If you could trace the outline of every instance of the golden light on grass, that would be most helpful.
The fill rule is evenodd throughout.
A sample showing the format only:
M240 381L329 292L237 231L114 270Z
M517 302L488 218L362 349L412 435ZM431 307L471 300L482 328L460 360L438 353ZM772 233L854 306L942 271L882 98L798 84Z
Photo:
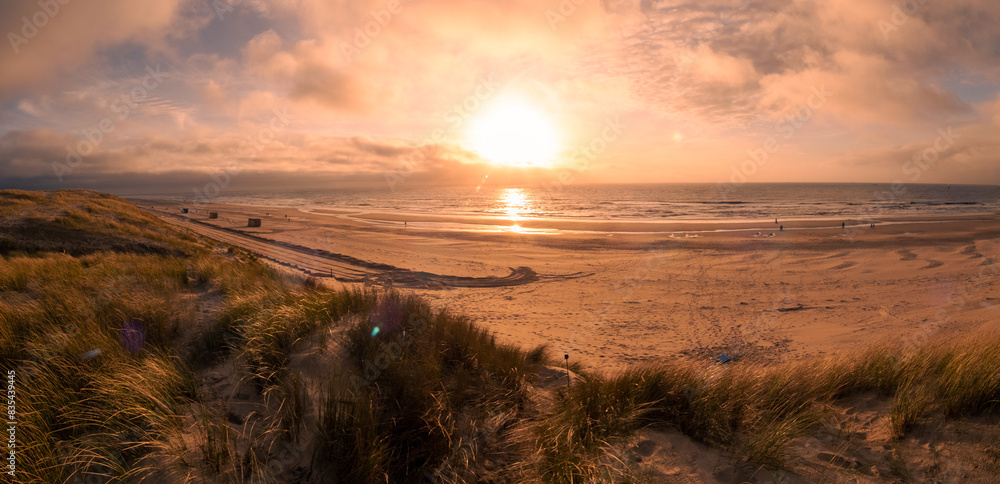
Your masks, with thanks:
M513 96L506 96L483 108L471 121L466 136L467 147L484 159L495 164L505 166L528 166L549 167L555 162L557 153L562 149L558 130L545 112L521 98Z
M82 191L39 193L0 191L0 226L33 228L0 252L0 362L17 362L18 483L71 482L75 476L114 482L414 482L416 477L456 483L459 476L489 476L493 482L646 482L666 465L695 477L724 458L732 475L783 471L805 482L824 482L828 476L852 478L861 473L908 481L915 466L926 476L955 476L954 482L993 482L1000 446L995 424L1000 400L1000 336L989 326L955 335L922 333L927 339L873 342L870 348L774 363L746 358L724 364L672 357L611 372L553 359L545 347L505 341L472 318L433 305L420 296L388 288L336 289L274 269L246 250L192 237L117 197ZM543 212L531 189L498 190L492 205L497 215L517 221ZM683 468L661 449L697 443L700 450ZM44 237L34 227L63 227L61 238ZM141 331L141 342L124 336Z

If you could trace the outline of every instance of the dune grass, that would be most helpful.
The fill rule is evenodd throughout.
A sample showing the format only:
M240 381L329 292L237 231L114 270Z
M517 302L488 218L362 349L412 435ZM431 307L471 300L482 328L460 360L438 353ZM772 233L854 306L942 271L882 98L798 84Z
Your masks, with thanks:
M85 190L63 190L52 192L26 192L18 190L0 190L0 253L21 252L65 252L75 256L97 252L108 251L148 254L181 255L200 249L194 237L174 230L153 216L119 197Z
M316 451L317 466L329 475L347 476L350 482L418 482L425 478L435 482L463 482L465 476L500 471L487 467L487 462L503 463L505 446L495 440L498 433L521 420L528 400L527 385L545 359L544 347L529 351L496 342L495 337L464 318L445 312L436 312L416 297L381 292L372 311L349 328L344 344L352 368L350 378L331 378L321 408L319 423L321 442Z
M642 428L674 428L695 439L728 450L733 456L750 464L781 468L788 464L787 445L817 427L833 403L861 393L874 392L892 401L889 409L890 435L898 439L929 416L938 413L955 419L997 412L1000 402L1000 338L990 335L939 340L920 349L885 343L856 353L815 362L799 362L768 367L734 366L708 368L679 365L634 368L612 376L590 375L567 392L561 393L554 415L536 429L538 445L544 457L542 463L549 482L584 482L613 475L615 466L601 460L615 439L622 439Z
M78 258L61 255L5 258L0 265L2 291L0 301L0 358L6 368L16 368L21 388L19 406L22 439L21 456L25 482L60 482L59 477L88 474L131 476L134 470L128 464L168 428L178 423L172 418L194 394L194 378L184 362L174 356L170 347L190 311L179 297L186 282L183 263L168 257L100 253ZM122 343L124 323L136 320L143 333L142 349L131 351Z
M164 479L194 482L538 482L542 483L645 482L621 447L643 429L671 429L722 450L739 463L776 468L795 466L788 449L794 440L815 431L834 406L856 395L873 393L888 402L889 435L900 440L932 415L960 418L996 412L1000 399L1000 337L992 335L937 340L916 348L889 343L841 357L771 366L670 364L634 367L611 376L584 370L573 386L539 390L534 383L541 366L552 365L544 347L526 349L504 343L466 317L435 309L419 298L388 289L333 290L315 282L282 276L242 250L212 251L214 245L180 233L115 197L76 191L44 194L0 191L0 224L15 226L23 219L42 220L78 235L85 247L73 248L72 240L41 242L22 240L0 248L0 367L18 370L19 482L73 482L77 478L127 482ZM235 367L231 395L213 395L204 382L207 374ZM304 354L321 354L324 367L305 369L292 363ZM253 412L235 412L237 392ZM201 307L216 298L217 310L200 317ZM113 240L112 250L96 251L90 244ZM69 249L49 251L21 249L62 246ZM143 334L138 348L133 334L138 326Z

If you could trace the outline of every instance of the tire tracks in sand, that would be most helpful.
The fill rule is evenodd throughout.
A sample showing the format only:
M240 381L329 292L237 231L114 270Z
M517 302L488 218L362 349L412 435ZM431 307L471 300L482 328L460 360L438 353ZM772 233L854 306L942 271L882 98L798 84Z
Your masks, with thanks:
M385 285L400 287L432 289L455 288L482 288L515 286L544 281L572 279L590 276L594 273L581 272L553 275L539 274L529 267L510 268L511 272L504 276L451 276L402 268L382 263L368 261L349 256L287 242L270 239L228 227L219 227L212 224L171 214L165 216L160 214L161 219L204 236L245 249L257 256L293 268L313 277L331 277L340 282Z

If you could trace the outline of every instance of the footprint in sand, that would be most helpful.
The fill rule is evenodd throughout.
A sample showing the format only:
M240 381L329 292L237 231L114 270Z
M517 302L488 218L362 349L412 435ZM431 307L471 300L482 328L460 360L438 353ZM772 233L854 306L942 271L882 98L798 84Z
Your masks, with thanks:
M943 262L935 260L929 259L927 259L928 265L925 266L920 269L931 269L942 266Z
M910 251L905 249L895 252L902 257L898 260L904 261L917 260L917 255Z

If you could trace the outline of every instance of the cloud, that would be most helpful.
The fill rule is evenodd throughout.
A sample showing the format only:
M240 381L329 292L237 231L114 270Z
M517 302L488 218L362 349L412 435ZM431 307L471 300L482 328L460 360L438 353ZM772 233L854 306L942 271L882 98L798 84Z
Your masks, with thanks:
M914 141L866 150L856 150L829 161L829 165L835 167L845 167L849 169L876 168L884 172L886 180L924 183L948 174L953 182L974 184L997 179L999 173L997 155L1000 151L1000 140L995 136L1000 127L1000 96L974 107L983 113L982 121L959 125L943 124L935 128L923 130Z
M54 161L60 160L67 155L63 146L70 144L74 140L66 135L56 133L46 129L25 131L21 130L13 130L6 133L0 138L0 171L5 177L18 178L41 176L52 173L50 164Z
M331 108L351 110L364 108L368 104L367 94L363 89L358 81L343 71L328 66L313 59L304 62L296 72L290 93L291 99L302 100L313 100Z
M181 0L151 0L137 3L129 0L53 0L36 2L3 2L0 6L0 32L6 32L5 45L0 50L0 63L3 67L4 76L0 76L0 99L6 99L18 93L28 92L40 85L66 85L69 80L61 76L93 60L99 50L128 42L151 45L160 41L162 33L170 26Z
M992 1L963 1L962 5L930 1L903 19L892 17L897 2L848 0L836 2L804 1L798 2L746 1L693 4L673 1L643 2L644 25L631 35L621 70L635 81L639 96L668 110L682 111L704 116L717 123L773 120L801 104L813 87L825 86L837 93L826 109L848 123L906 124L933 121L968 113L969 107L956 96L940 87L936 78L949 67L995 72L1000 51L983 47L1000 43L1000 30L977 28L978 46L967 41L962 29L982 25L983 19L997 19L1000 6ZM894 27L884 35L879 23L887 22Z
M412 156L419 145L396 140L365 137L321 137L290 132L277 132L271 141L256 140L251 129L245 136L201 130L186 138L154 136L123 145L82 152L73 150L81 140L69 135L40 129L27 131L12 131L0 137L0 171L6 186L41 186L54 187L73 186L124 177L135 177L139 174L168 176L179 181L178 171L184 173L190 185L195 186L215 173L223 171L272 175L273 181L293 179L300 173L313 173L317 180L340 179L384 180L387 173L395 173L402 165L401 157ZM414 180L428 180L437 176L431 174L445 170L453 177L464 168L469 155L454 147L443 145L422 148ZM246 180L267 180L254 175ZM81 157L71 156L67 146ZM249 181L240 184L249 187Z
M350 139L352 143L358 150L384 157L394 157L403 155L413 151L414 147L400 143L396 143L388 141L378 142L367 136L357 136Z
M251 39L243 50L247 72L272 83L276 88L284 91L290 99L300 102L317 102L329 109L351 111L363 110L370 106L370 89L366 89L355 73L341 66L340 55L329 45L321 45L314 39L301 41L288 50L283 49L283 41L274 30L268 30Z
M757 180L818 169L848 168L842 176L872 179L887 176L937 127L951 126L964 135L941 161L937 177L1000 181L988 168L998 152L992 138L1000 118L1000 29L1000 3L989 0L906 2L895 0L705 0L610 0L575 2L563 0L401 1L397 9L389 0L245 0L219 17L208 2L172 0L129 1L51 0L60 9L25 43L0 49L0 120L0 179L56 180L50 167L108 116L114 128L65 180L93 180L172 174L171 181L203 176L237 161L250 172L292 181L294 173L315 172L318 179L379 179L435 133L443 135L411 180L472 180L493 168L459 146L465 125L484 107L513 95L528 101L558 123L569 152L592 141L610 119L623 119L623 137L593 161L586 176L595 181L648 181L653 174L667 181L706 181L717 172L723 176L790 117L808 111L808 120L787 139ZM171 76L119 119L111 104L135 87L147 65L161 65ZM22 17L35 18L39 2L10 2L0 7L0 28L21 33ZM289 112L294 120L277 133L267 132L276 110ZM483 80L496 88L484 95Z

